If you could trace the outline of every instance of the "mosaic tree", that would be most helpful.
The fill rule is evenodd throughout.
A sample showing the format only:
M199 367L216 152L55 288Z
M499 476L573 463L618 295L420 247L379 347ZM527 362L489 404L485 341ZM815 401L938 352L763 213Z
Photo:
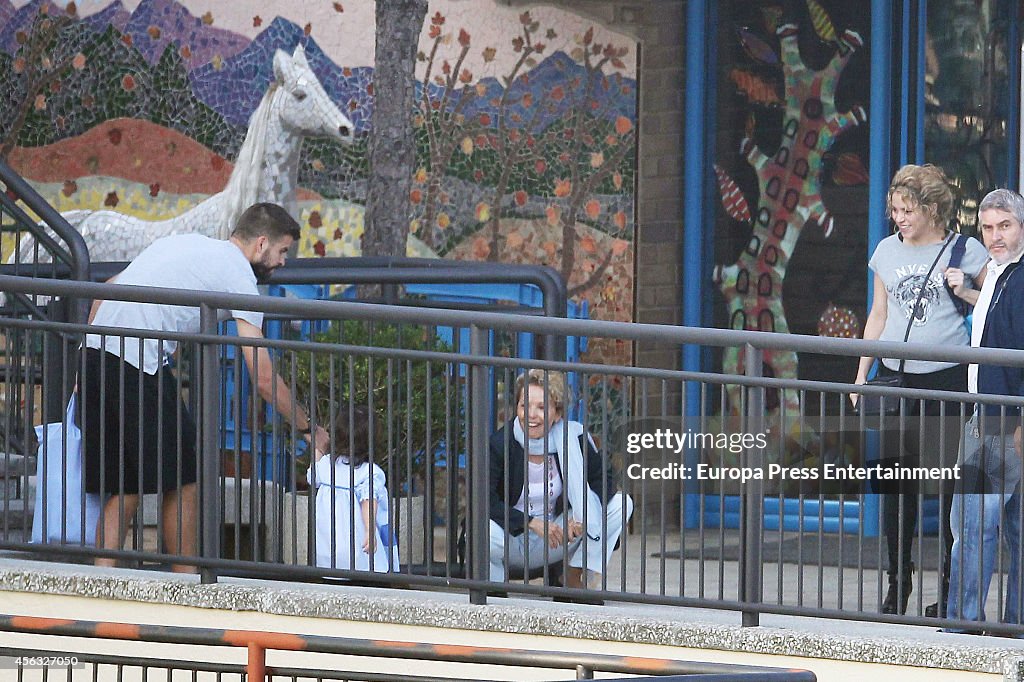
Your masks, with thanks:
M757 175L759 199L753 214L735 182L721 169L716 169L725 209L734 219L751 224L752 234L735 263L716 267L715 279L726 300L731 328L789 333L782 300L782 288L790 258L802 230L807 223L817 223L828 237L835 224L820 195L822 158L839 136L867 119L864 110L859 105L846 112L835 109L835 87L853 51L863 45L860 35L848 29L837 38L826 15L821 12L814 17L818 36L835 43L835 53L822 70L816 70L803 63L798 44L798 27L791 22L777 26L776 33L780 42L784 90L781 142L772 156L766 153L752 140L753 112L740 151ZM763 375L795 378L797 374L797 354L790 351L765 351ZM733 81L750 102L765 101L766 83L745 72L734 72ZM741 349L729 349L723 356L724 372L743 373L744 362ZM795 414L799 408L796 393L788 390L782 399L787 414ZM739 407L738 390L730 394L733 411ZM761 53L770 48L760 44Z
M1 123L0 130L5 131L0 142L0 159L6 159L17 143L19 136L34 112L45 112L48 94L61 92L63 78L76 70L82 70L86 64L85 56L78 49L79 40L68 29L73 27L77 16L77 9L74 2L70 2L62 11L46 4L42 4L30 30L17 32L15 38L19 46L11 67L18 79L8 96L17 103Z
M535 168L542 170L543 157L538 155L535 133L544 110L543 105L534 106L533 95L529 92L518 92L511 86L503 90L494 115L497 132L486 138L490 147L494 150L500 170L488 209L489 214L490 248L487 260L497 261L501 250L500 209L516 167L528 162L533 163ZM514 51L519 55L506 79L507 83L514 84L524 70L533 66L536 58L545 51L545 44L534 40L534 35L539 29L538 23L533 20L528 11L520 15L521 35L514 37L511 42ZM512 201L522 206L527 201L526 192L517 192ZM516 109L532 110L532 114L526 121ZM490 123L490 114L483 113L481 123ZM551 28L547 34L549 40L557 36Z
M615 87L618 80L605 73L606 64L615 69L625 69L623 59L629 48L593 42L593 29L588 29L578 40L571 57L581 62L585 71L581 82L571 82L564 95L569 100L564 120L567 125L562 131L563 145L557 160L569 167L569 177L557 179L554 186L554 197L564 197L564 203L550 203L547 210L548 222L562 227L562 253L561 274L569 282L576 269L577 221L582 215L596 221L604 210L600 202L594 195L602 184L609 179L616 191L622 188L623 178L617 170L628 155L632 155L635 144L635 128L631 120L624 116L616 116L611 127L593 126L594 122L606 120L610 100L597 98L597 89L606 90ZM594 286L600 279L616 253L610 249L603 255L586 280L570 289L570 295L576 295ZM619 210L613 217L613 223L620 232L626 228L626 215ZM557 100L564 96L558 87L551 96ZM593 248L590 243L579 243L586 250Z
M446 173L455 151L465 140L472 139L462 135L466 121L463 110L476 96L476 89L467 87L473 80L473 74L462 66L471 46L471 35L464 29L459 29L457 41L460 48L453 64L439 55L439 49L451 41L451 35L442 31L447 18L437 11L430 19L429 35L433 41L429 54L420 54L419 58L427 63L416 122L425 134L428 150L428 167L418 172L418 181L425 176L426 194L414 197L423 203L424 211L418 232L420 239L430 247L436 250L441 239L440 233L449 227L451 216L443 210L450 201L443 187ZM434 73L437 67L441 73Z
M534 82L532 69L547 46L536 38L540 27L528 11L520 15L521 34L511 40L513 50L518 56L503 80L508 85L479 116L480 126L493 126L489 134L477 136L478 146L491 152L486 161L498 170L490 175L494 186L490 201L477 204L476 219L486 225L487 239L477 238L478 254L495 262L511 244L504 244L500 221L505 214L530 213L540 204L547 225L559 231L558 239L546 241L552 261L562 257L558 267L567 282L576 280L569 293L576 296L593 287L602 277L614 257L621 255L624 242L618 241L602 255L594 238L580 235L580 220L594 224L612 235L625 233L627 214L602 203L598 193L621 193L624 181L621 164L632 154L636 138L631 119L613 112L617 99L606 95L614 88L629 90L616 73L606 73L606 67L621 71L628 48L594 42L592 28L577 36L571 59L551 57L559 77L546 80L545 87ZM597 258L584 263L586 279L578 282L576 247ZM545 40L556 40L558 33L549 27L544 34Z

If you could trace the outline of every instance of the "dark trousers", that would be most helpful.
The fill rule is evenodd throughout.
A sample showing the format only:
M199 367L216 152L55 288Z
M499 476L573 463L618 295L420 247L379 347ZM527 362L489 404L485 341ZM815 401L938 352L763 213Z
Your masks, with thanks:
M907 399L904 403L904 418L893 417L883 434L883 450L879 465L895 470L897 462L901 467L926 466L953 466L956 461L961 428L961 402ZM918 515L919 481L900 481L880 486L882 497L883 526L886 539L889 573L896 573L903 582L911 580L907 570L911 561L913 539L917 529ZM920 374L905 373L905 385L910 388L932 390L967 391L967 366L957 365L946 369ZM940 516L940 534L942 550L942 583L948 582L950 554L953 540L949 522L954 481L943 483ZM879 365L878 376L885 376L897 373Z

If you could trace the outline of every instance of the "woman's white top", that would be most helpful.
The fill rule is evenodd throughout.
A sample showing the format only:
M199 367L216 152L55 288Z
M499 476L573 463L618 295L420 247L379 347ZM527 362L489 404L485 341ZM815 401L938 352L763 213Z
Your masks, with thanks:
M536 462L527 460L528 466L528 473L523 492L513 508L525 513L530 517L552 518L557 500L561 497L563 490L562 478L554 456L549 456L546 461Z

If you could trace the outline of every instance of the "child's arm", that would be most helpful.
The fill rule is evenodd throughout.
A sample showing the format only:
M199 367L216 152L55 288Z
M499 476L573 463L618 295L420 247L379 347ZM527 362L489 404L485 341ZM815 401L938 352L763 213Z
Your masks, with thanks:
M376 527L375 523L377 508L377 504L376 500L368 500L361 501L361 509L365 531L365 539L363 545L363 551L368 554L373 554L375 551Z

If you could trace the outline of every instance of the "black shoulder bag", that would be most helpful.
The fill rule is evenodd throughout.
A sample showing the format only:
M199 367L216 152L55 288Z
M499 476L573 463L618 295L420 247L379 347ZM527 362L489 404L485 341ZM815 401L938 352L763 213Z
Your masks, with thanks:
M858 412L865 416L894 416L899 414L900 406L899 397L861 394L858 403ZM920 313L920 304L925 291L927 290L930 277L942 255L954 237L950 236L945 240L942 247L930 267L924 279L924 284L921 288L915 301L902 342L907 343L914 321ZM864 383L869 386L899 388L905 387L905 375L904 371L905 359L900 359L899 368L896 374L872 379Z

